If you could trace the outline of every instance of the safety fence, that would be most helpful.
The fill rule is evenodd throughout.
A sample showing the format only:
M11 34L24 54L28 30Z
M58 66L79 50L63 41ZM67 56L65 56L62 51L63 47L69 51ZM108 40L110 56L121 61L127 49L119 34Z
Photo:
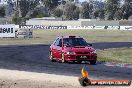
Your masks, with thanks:
M91 30L95 29L99 29L102 30L100 29L111 30L132 30L132 26L82 26L84 27L78 26L51 26L37 25L21 25L10 24L6 25L0 25L0 37L25 37L23 38L27 37L29 38L33 37L32 33L33 35L33 30L44 29L48 29L52 30L50 29L54 30L52 29L58 29L56 30L61 29L71 29L69 30L74 29L72 30L79 29L91 29Z
M109 29L116 30L114 29L119 30L132 30L132 26L82 26L84 27L78 26L51 26L37 25L19 25L19 28L34 29Z

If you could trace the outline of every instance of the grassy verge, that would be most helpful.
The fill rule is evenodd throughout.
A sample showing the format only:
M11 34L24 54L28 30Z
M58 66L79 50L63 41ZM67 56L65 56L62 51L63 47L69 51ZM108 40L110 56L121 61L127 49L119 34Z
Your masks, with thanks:
M50 44L57 36L66 35L76 35L84 37L88 42L132 42L132 31L116 30L34 30L33 33L34 38L30 39L21 39L13 38L15 39L10 38L6 39L8 38L2 39L1 37L0 42L0 44L30 44L34 43L37 44L35 43L40 44L40 43L43 44Z
M98 56L98 60L101 61L115 62L124 63L132 63L132 48L119 48L117 49L111 49L101 50L97 51Z
M132 39L129 37L132 37L132 31L115 30L114 30L35 30L34 32L34 36L36 36L45 40L49 39L48 40L49 42L53 40L54 40L55 37L63 35L76 35L84 37L87 41L94 42L121 42L132 41Z

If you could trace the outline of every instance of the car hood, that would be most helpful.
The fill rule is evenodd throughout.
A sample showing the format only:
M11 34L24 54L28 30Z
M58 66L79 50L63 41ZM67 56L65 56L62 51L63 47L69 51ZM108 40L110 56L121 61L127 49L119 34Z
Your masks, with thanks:
M75 47L67 47L63 48L65 49L65 51L78 52L90 52L95 51L95 49L91 47L85 46L77 46Z

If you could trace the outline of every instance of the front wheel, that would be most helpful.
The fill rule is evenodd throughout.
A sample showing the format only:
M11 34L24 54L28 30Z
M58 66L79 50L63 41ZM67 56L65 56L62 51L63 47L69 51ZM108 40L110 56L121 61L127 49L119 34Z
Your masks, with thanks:
M92 60L94 61L90 61L91 66L92 65L95 65L96 64L96 60Z
M53 57L53 55L51 51L49 57L51 62L54 62Z
M62 58L61 62L64 63L65 63L65 60L63 52L62 55L61 60Z

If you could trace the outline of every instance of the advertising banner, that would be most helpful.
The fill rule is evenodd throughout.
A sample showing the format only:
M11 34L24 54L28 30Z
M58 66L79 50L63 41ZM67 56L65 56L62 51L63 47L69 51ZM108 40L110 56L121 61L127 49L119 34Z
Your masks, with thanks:
M126 26L125 29L128 30L132 30L132 26Z
M32 29L67 29L67 26L50 26L38 25L19 25L19 28Z
M120 26L108 26L107 29L117 29L118 31L119 27Z
M132 30L132 26L120 26L120 30Z
M15 25L13 24L9 25L0 25L0 37L15 37Z
M106 27L104 26L94 26L94 29L104 29Z

